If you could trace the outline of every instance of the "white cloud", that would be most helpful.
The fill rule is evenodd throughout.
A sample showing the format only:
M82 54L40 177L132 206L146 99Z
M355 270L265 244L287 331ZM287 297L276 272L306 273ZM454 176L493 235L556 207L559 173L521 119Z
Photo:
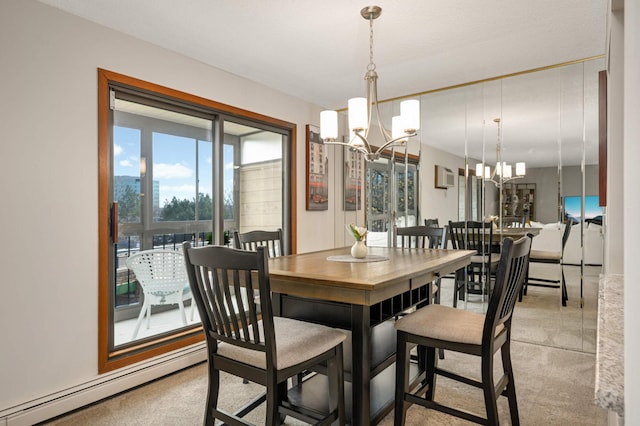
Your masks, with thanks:
M114 157L115 157L122 153L123 151L122 147L119 145L114 143L113 152Z
M191 200L195 198L195 186L187 184L185 185L179 185L173 186L165 185L161 185L159 194L160 198L160 205L163 206L165 202L171 201L174 196L179 200L186 199Z
M153 173L154 179L166 179L185 178L189 178L193 176L193 171L189 168L180 163L173 164L155 163L153 166Z
M133 167L133 164L127 159L119 162L119 165L123 167Z

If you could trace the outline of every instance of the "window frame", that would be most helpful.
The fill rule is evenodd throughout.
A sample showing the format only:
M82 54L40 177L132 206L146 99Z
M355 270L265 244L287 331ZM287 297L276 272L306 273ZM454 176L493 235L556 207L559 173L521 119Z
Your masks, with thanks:
M179 330L169 335L163 334L124 348L111 348L109 342L110 336L113 332L113 297L110 290L110 251L114 229L117 225L117 219L112 222L113 210L110 200L111 182L111 145L112 131L110 118L111 88L115 86L118 90L129 91L140 96L146 95L176 105L187 105L191 108L199 109L218 116L220 120L215 122L213 138L224 143L221 124L226 119L233 121L247 121L275 129L287 136L282 170L288 170L288 184L283 189L285 214L284 218L290 229L288 241L293 254L296 249L296 161L296 147L297 133L295 124L271 117L242 109L110 71L98 67L98 164L99 176L98 199L99 250L98 289L98 373L104 373L120 368L203 341L204 337L201 326ZM223 189L214 187L214 212L213 227L219 230L217 238L222 238L222 208L216 200ZM214 157L222 155L221 148L215 148L220 144L214 143Z

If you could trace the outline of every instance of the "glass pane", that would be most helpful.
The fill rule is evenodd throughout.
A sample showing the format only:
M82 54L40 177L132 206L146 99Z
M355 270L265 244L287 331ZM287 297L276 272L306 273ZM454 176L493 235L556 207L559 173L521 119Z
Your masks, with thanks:
M114 126L113 148L114 164L114 201L117 201L119 205L119 222L124 223L139 223L141 219L141 207L140 202L141 164L140 160L141 140L141 133L139 129L128 128L120 126Z
M225 122L224 127L225 137L224 158L224 230L229 242L233 231L244 233L256 230L272 231L284 228L283 195L283 152L284 140L281 134L231 122Z
M161 133L153 132L153 166L152 170L153 182L153 221L192 221L196 219L195 211L196 199L196 143L194 139ZM156 203L156 194L158 194L159 203Z
M172 332L199 322L186 280L180 288L181 297L159 297L153 289L155 277L147 278L127 267L127 259L139 252L159 249L180 250L182 242L189 241L196 245L212 243L213 191L212 120L120 99L116 99L113 134L113 198L119 205L119 237L115 250L116 254L113 287L114 347L149 337Z

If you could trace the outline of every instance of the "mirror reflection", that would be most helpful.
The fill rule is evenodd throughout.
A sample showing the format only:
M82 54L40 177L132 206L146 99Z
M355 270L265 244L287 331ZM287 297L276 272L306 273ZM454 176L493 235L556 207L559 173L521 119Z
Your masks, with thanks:
M576 63L420 95L421 113L420 148L410 147L400 155L418 153L417 180L407 182L405 174L393 172L403 164L386 160L366 164L366 222L371 232L368 245L391 245L389 230L394 226L422 225L425 219L438 219L441 225L457 221L494 221L497 238L529 232L533 233L533 251L560 253L560 258L549 262L532 262L530 271L531 281L515 312L522 320L513 339L595 353L597 284L603 261L603 208L598 206L598 125L597 116L598 72L604 68L603 58ZM405 185L417 185L415 211L398 203ZM486 298L470 294L465 301L466 309L486 310ZM443 279L442 303L452 304L453 282ZM390 102L381 110L386 124L400 100ZM450 186L439 181L445 175L452 175L454 180ZM569 233L563 245L566 226ZM525 231L512 231L523 226Z

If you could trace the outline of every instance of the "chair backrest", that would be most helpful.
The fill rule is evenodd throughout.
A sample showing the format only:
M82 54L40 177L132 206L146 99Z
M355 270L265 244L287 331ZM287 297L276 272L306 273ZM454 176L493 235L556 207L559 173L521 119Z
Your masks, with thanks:
M486 255L491 253L491 249L493 232L493 227L491 222L465 221L455 222L449 221L449 238L454 249L476 250L478 254Z
M126 259L126 264L128 268L132 270L141 286L146 297L154 296L153 304L172 303L176 303L181 300L183 290L188 280L187 273L182 252L173 250L161 249L151 250L141 251L132 255Z
M503 241L499 264L497 268L494 289L489 301L483 332L483 339L494 339L496 327L503 323L508 328L510 327L512 315L516 300L527 275L527 271L529 263L529 257L533 235L529 234L516 241L507 236Z
M442 228L436 228L424 226L398 227L394 225L393 232L393 247L408 248L414 247L417 248L446 248L447 244L447 231L446 227Z
M424 222L425 226L439 228L439 220L436 218L432 219L424 219Z
M284 251L282 235L282 231L280 228L275 231L270 231L258 230L245 233L239 233L238 231L234 231L234 244L235 248L246 250L256 251L258 247L262 246L267 247L269 257L278 257L284 255Z
M184 242L183 249L190 284L202 321L208 345L211 351L215 352L219 341L266 353L266 365L275 365L275 342L268 267L268 255L265 247L258 247L256 251L249 251L219 246L192 247L190 242ZM260 311L256 303L254 291L258 291Z

